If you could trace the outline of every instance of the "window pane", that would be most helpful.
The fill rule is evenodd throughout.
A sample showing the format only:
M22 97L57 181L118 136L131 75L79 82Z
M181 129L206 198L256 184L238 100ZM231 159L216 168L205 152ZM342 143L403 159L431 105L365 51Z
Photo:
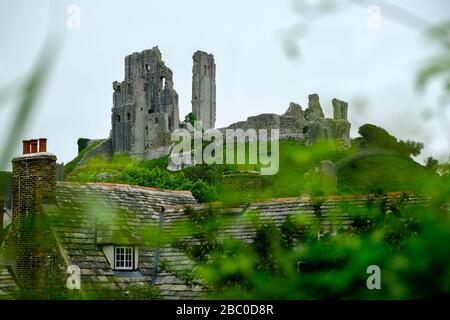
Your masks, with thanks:
M131 247L116 247L115 253L116 259L115 267L117 268L128 269L132 269L133 265L133 248Z

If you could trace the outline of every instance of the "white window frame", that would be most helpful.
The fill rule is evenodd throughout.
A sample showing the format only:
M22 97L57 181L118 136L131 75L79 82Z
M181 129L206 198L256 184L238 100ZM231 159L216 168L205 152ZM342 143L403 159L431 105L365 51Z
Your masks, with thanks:
M134 268L134 259L135 261L134 247L132 246L124 246L120 245L122 246L114 246L114 269L117 270L133 270ZM123 250L123 260L120 260L116 259L118 258L118 250ZM129 266L127 266L127 262L131 262ZM121 265L118 266L118 263L120 263ZM123 264L121 263L122 261L123 261Z

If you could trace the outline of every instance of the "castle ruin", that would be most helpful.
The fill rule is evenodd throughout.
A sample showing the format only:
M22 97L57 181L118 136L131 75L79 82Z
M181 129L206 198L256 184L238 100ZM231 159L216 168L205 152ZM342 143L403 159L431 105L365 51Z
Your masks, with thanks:
M313 144L319 140L326 139L331 139L336 141L344 148L350 147L350 124L347 118L348 107L348 103L337 99L332 99L333 113L333 118L326 118L323 111L317 94L312 94L308 96L308 106L304 111L299 104L292 102L290 103L288 108L283 115L269 113L248 117L246 121L237 122L225 128L221 129L224 133L226 129L242 129L244 130L253 129L257 130L262 129L280 129L280 139L293 139L303 141L307 144Z
M202 127L204 130L215 128L216 114L216 89L215 78L216 68L213 55L200 51L196 51L193 56L192 83L192 111L198 121L202 121Z
M165 65L158 47L134 53L125 57L125 79L120 83L116 81L113 85L114 92L113 97L111 141L112 152L128 152L135 155L144 156L148 151L157 149L166 145L170 144L170 132L179 127L179 118L178 95L174 88L172 70Z
M122 153L127 153L145 159L153 159L169 154L172 146L171 133L176 129L186 127L188 121L180 122L178 95L174 88L173 73L163 60L158 46L125 56L125 76L122 82L113 81L113 103L111 119L112 126L110 137L86 153L80 163L85 163L92 155ZM317 93L309 97L308 107L304 110L299 104L291 102L286 112L282 115L272 114L264 114L248 117L246 121L241 121L219 130L232 129L280 129L280 139L295 139L310 144L322 139L331 139L339 141L344 148L350 147L350 124L347 119L348 103L333 98L333 118L325 118ZM192 81L192 112L197 120L201 121L204 130L215 128L216 114L216 67L213 55L202 51L197 51L193 54Z

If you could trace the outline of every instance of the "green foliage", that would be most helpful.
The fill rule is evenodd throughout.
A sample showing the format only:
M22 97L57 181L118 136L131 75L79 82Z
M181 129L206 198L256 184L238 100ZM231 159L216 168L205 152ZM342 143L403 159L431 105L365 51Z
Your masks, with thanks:
M14 102L13 111L13 118L9 121L11 129L7 132L4 140L6 143L2 150L0 150L0 169L5 168L10 161L14 151L17 147L17 143L25 129L32 112L41 93L55 61L58 51L56 47L52 42L51 46L47 43L39 56L30 73L20 85L18 89L19 95L18 103ZM5 88L1 88L0 93Z
M279 172L272 176L262 176L262 189L251 191L252 199L260 199L282 197L294 197L304 194L321 195L337 191L325 190L320 178L315 172L315 168L325 159L333 161L337 166L338 182L337 193L363 193L381 191L391 191L414 190L422 185L420 178L424 175L432 176L432 173L408 157L403 156L396 151L383 150L366 148L359 150L355 141L351 149L341 150L329 143L319 143L312 146L307 146L298 141L280 141ZM203 164L185 168L181 171L171 172L166 169L168 162L168 157L152 160L139 160L126 155L116 155L112 158L94 157L86 164L69 173L66 179L70 181L89 182L99 181L139 185L164 189L185 190L191 190L196 198L201 202L222 201L233 196L223 190L222 181L222 176L225 171L244 170L259 170L260 164L248 164L248 144L246 150L246 163L241 165L209 165Z
M84 156L87 152L91 150L104 141L98 141L85 148L80 151L76 158L71 161L65 165L64 166L64 173L66 176L72 172ZM79 147L80 149L80 144Z
M428 35L433 44L437 44L439 52L434 56L427 60L425 65L421 69L417 77L416 83L418 88L422 90L433 80L437 79L442 82L443 90L443 101L448 103L450 95L450 22L448 21L431 28L428 32Z
M375 147L393 150L397 151L401 154L409 156L410 155L415 156L419 155L424 146L422 142L406 141L398 141L395 137L391 135L384 129L371 124L365 124L359 128L359 133L363 139L359 141L359 146L364 148L371 147Z
M358 132L364 140L366 146L373 146L390 149L395 148L397 139L391 135L384 129L380 127L370 124L365 124L359 128Z
M435 159L431 156L425 160L425 166L429 169L433 171L436 171L437 168L439 163L438 160Z
M79 153L83 150L88 146L89 139L85 138L79 138L77 142L78 148L78 153Z
M410 140L404 141L400 140L397 147L400 153L405 155L418 156L421 152L424 147L424 144L420 142L412 141L408 141Z
M137 160L126 154L122 154L107 158L99 156L91 158L88 163L67 176L68 181L88 182L89 181L101 181L113 183L119 183L174 190L190 190L199 202L207 202L217 200L218 196L217 189L221 187L219 185L222 173L221 166L209 166L203 165L187 168L181 171L171 172L166 169L168 161L168 157L152 160Z
M195 115L191 112L190 112L187 117L188 117L188 120L191 125L194 126L195 121L197 121L197 119Z
M11 173L9 172L0 171L0 204L2 207L5 199L5 195L7 191L11 175Z
M193 241L186 241L177 247L186 252L196 264L190 270L192 279L198 279L195 283L201 284L210 292L206 297L224 299L324 299L328 298L351 299L416 299L450 295L450 247L445 245L450 239L450 220L447 214L442 214L441 208L442 202L436 202L429 208L421 207L406 201L406 195L395 201L388 202L380 195L369 200L365 206L343 203L342 205L353 221L349 227L338 226L336 235L324 229L319 217L315 224L303 219L301 214L292 216L279 227L271 222L260 222L257 213L247 216L247 222L241 221L237 223L252 223L255 232L251 243L231 238L220 238L218 230L229 222L220 210L210 208L204 214L187 209ZM366 271L369 265L378 265L381 269L381 290L369 290L365 284L369 276ZM450 200L446 190L440 189L446 201Z
M411 159L400 155L394 152L386 152L382 150L377 150L370 152L368 150L359 152L337 163L338 173L338 187L341 193L361 194L394 191L423 190L426 186L423 181L430 183L437 180L433 173Z
M151 300L160 299L160 296L161 297L159 288L150 284L145 285L139 284L133 284L129 286L128 287L128 299L133 300Z

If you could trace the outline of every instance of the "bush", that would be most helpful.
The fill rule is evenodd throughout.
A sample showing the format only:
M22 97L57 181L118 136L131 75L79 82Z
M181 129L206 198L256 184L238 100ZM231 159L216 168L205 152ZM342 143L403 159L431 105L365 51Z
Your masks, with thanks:
M220 210L209 208L203 213L187 209L192 236L198 245L192 245L193 241L177 243L177 247L186 253L196 263L189 278L209 289L208 298L221 299L326 299L330 298L351 299L415 299L450 296L450 247L445 245L450 239L450 221L448 215L439 214L439 204L426 208L407 202L405 197L388 204L382 195L363 206L347 204L346 210L353 220L350 228L341 227L335 236L326 231L320 220L315 223L307 220L300 214L289 219L280 227L271 222L260 222L257 212L238 222L245 225L253 224L255 232L251 242L219 237L219 230L227 225L226 217L222 215ZM379 265L381 272L381 290L369 290L365 284L369 277L367 270L370 265Z
M361 126L358 131L362 138L362 140L358 139L360 138L355 139L358 143L359 147L365 148L366 147L375 147L387 149L394 150L404 155L409 156L418 156L421 152L424 146L422 142L396 140L398 139L391 135L387 131L380 127L370 124L366 124Z
M380 127L370 124L365 124L359 128L358 132L362 137L364 139L366 146L374 146L382 148L392 149L396 147L397 139L391 135L384 129Z
M78 153L79 153L83 150L88 146L88 143L90 139L84 138L79 138L77 142L78 148Z

